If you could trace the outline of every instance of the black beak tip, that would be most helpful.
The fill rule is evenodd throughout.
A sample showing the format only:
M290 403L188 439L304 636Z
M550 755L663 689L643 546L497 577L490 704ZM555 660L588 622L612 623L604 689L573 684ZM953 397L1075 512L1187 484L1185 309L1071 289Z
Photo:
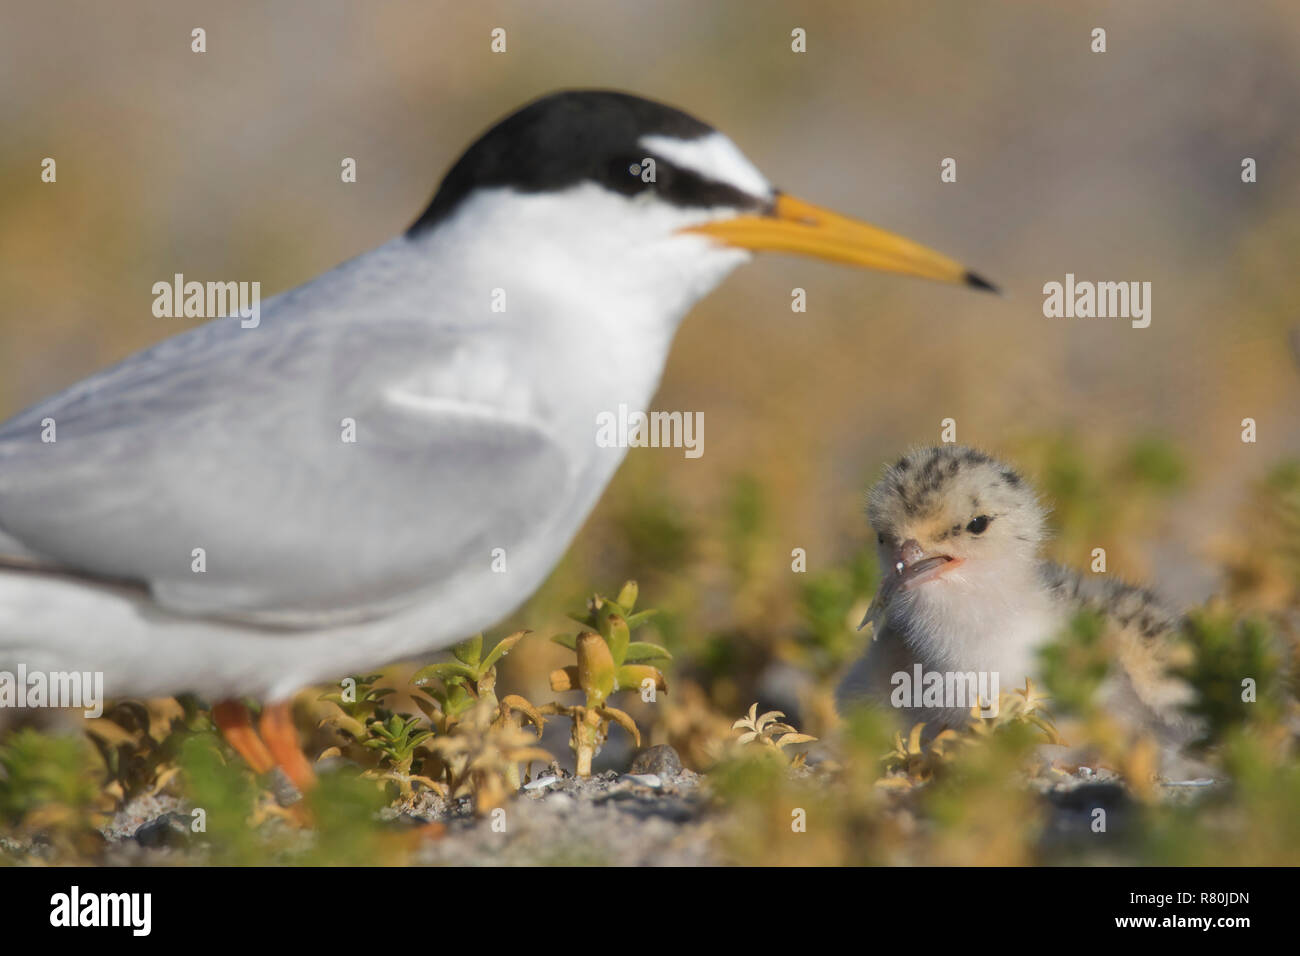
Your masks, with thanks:
M1002 294L999 288L981 276L971 271L967 271L964 276L964 282L969 286L974 288L988 291L998 295Z

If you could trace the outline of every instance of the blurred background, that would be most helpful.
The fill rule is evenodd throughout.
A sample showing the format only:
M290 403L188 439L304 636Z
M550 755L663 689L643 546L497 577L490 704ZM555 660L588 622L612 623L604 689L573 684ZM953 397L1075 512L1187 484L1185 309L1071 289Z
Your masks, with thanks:
M943 250L1002 286L1000 297L777 256L743 267L682 326L655 407L705 412L705 455L693 460L672 449L635 449L561 568L513 620L547 634L585 594L639 578L643 605L661 607L660 637L678 652L676 705L695 694L702 714L739 716L754 698L796 709L814 730L825 722L806 692L809 680L824 687L858 642L853 627L875 584L861 499L882 463L912 445L938 442L942 418L956 419L958 440L1008 457L1030 475L1056 510L1055 558L1086 567L1092 547L1107 548L1111 571L1147 581L1179 607L1215 593L1258 530L1241 524L1252 490L1300 452L1300 366L1289 344L1300 244L1300 8L1283 0L1242 5L1070 3L789 4L777 2L526 3L302 2L204 4L169 2L6 4L0 36L0 417L7 415L187 325L151 315L152 283L172 277L260 280L264 297L293 287L397 234L419 214L445 171L477 133L524 102L561 87L615 87L676 105L725 130L780 188ZM1152 282L1152 325L1139 331L1120 319L1045 319L1041 286L1070 272L1080 280ZM541 695L560 649L541 641L512 653L506 677ZM357 159L358 182L340 183L341 158ZM40 182L42 158L57 159L58 184ZM490 53L490 30L506 28L508 52ZM807 313L791 313L791 288L807 289ZM207 30L207 53L190 52L192 28ZM1107 30L1107 53L1090 52L1092 28ZM806 549L808 572L791 573L791 549ZM1241 182L1242 158L1257 160L1258 183ZM1244 417L1258 422L1258 443L1241 443ZM940 182L940 161L957 160L957 182ZM807 31L807 53L791 52L793 28Z

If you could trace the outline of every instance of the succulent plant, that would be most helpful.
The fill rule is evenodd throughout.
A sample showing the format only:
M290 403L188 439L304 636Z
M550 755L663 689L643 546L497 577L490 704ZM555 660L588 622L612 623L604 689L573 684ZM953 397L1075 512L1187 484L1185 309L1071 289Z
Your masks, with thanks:
M479 700L485 699L495 708L499 703L495 693L496 664L528 634L528 630L520 630L502 639L484 655L482 634L477 635L451 648L455 660L435 663L422 668L412 678L412 683L426 691L438 704L437 711L418 695L415 700L438 730L445 733L453 723L475 706ZM511 707L535 715L536 709L522 697L511 695L505 699Z
M522 630L505 637L484 654L482 634L453 647L454 660L432 664L415 673L411 681L431 696L433 700L414 694L415 701L441 735L455 737L463 730L462 741L444 739L430 749L440 758L435 774L445 779L448 792L454 795L473 783L474 774L489 783L499 771L503 787L515 792L522 784L518 765L524 758L508 759L533 737L522 732L524 720L532 723L537 740L541 737L544 721L541 711L521 695L496 696L496 664L530 632ZM475 759L461 767L460 754L477 753ZM495 791L484 799L489 806L500 805ZM464 776L470 763L474 763L474 773ZM526 759L542 759L534 754Z
M358 741L363 741L368 737L367 726L373 720L382 719L383 701L394 692L393 688L373 686L383 677L378 674L350 677L353 684L350 694L338 691L322 695L317 699L332 703L338 708L338 712L324 719L321 724L331 724Z
M557 635L553 641L574 651L578 663L554 670L550 676L551 687L555 692L581 691L586 699L581 705L548 704L541 711L568 717L572 722L571 745L576 757L578 776L590 776L593 759L607 737L610 725L615 722L633 736L636 745L640 747L640 732L631 716L607 703L617 691L642 688L647 681L658 691L667 691L664 673L646 661L671 659L670 652L657 644L631 640L631 630L646 621L655 612L648 610L632 613L639 593L636 582L628 581L615 600L596 595L588 602L587 615L573 618L587 628L575 635Z
M384 720L375 720L369 725L370 735L364 742L364 746L380 753L398 774L409 776L417 747L433 735L432 731L420 729L420 717L393 713Z

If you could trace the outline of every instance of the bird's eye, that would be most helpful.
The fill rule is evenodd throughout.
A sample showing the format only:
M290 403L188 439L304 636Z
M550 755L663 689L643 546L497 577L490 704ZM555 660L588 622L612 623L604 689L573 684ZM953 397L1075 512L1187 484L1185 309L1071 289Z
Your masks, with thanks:
M971 520L966 527L966 531L977 535L983 533L987 528L992 520L989 516L981 515Z
M882 533L878 535L878 543L884 546L885 542L885 535Z

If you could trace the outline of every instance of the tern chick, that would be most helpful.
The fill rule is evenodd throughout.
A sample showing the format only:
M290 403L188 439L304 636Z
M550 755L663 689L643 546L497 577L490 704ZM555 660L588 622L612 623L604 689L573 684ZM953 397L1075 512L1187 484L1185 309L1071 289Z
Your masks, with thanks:
M1015 470L971 448L947 445L913 451L892 464L869 493L867 516L876 534L884 578L866 619L875 623L874 638L866 654L850 668L836 692L841 709L864 698L898 708L906 726L925 720L928 734L966 724L971 701L964 706L927 706L919 691L909 699L893 692L915 676L917 664L926 673L989 675L985 685L1010 692L1036 676L1039 649L1060 634L1075 613L1086 608L1102 614L1114 638L1116 659L1102 688L1105 706L1122 722L1149 730L1171 746L1185 742L1192 729L1181 708L1189 699L1188 687L1167 674L1177 619L1148 591L1109 577L1082 574L1043 559L1041 549L1047 534L1046 513L1034 490Z

